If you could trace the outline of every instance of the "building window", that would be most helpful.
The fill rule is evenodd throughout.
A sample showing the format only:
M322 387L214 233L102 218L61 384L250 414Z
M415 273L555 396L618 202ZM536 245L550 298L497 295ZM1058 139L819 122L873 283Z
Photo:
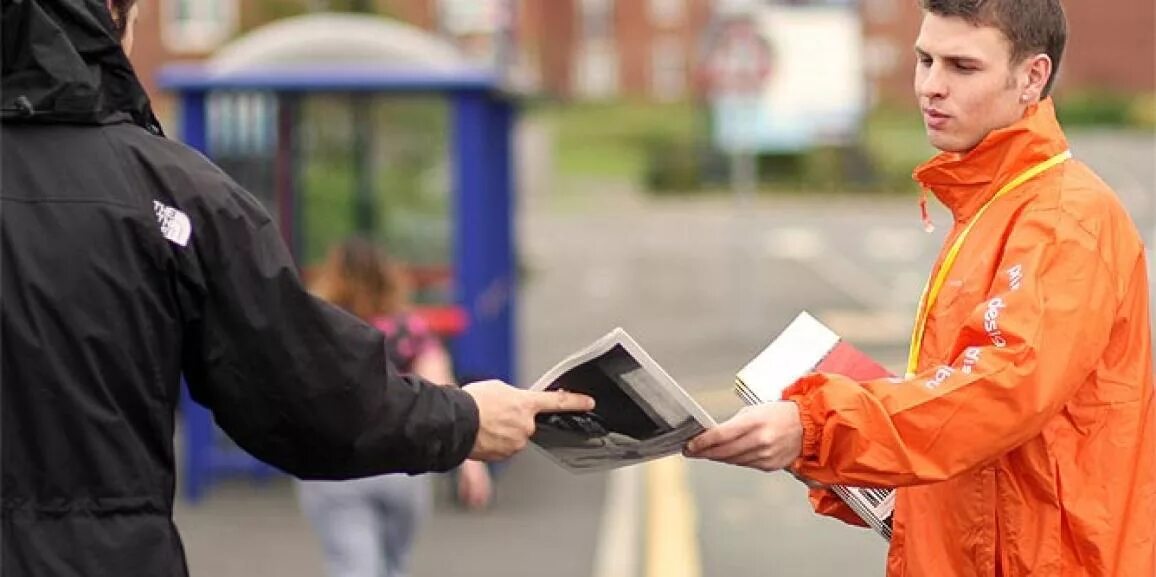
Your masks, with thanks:
M659 28L673 28L681 26L685 17L685 6L686 0L649 0L649 15L652 26Z
M167 48L173 52L203 53L212 51L230 39L237 29L238 17L238 9L237 0L165 0L164 5L162 32L163 40Z
M601 41L583 43L580 51L577 66L576 90L582 96L589 98L610 98L616 96L618 92L618 68L617 53L612 43Z
M614 0L580 0L580 15L583 39L587 41L592 40L612 39L614 35Z
M659 37L653 42L651 52L651 92L655 99L666 102L679 100L685 96L687 85L687 60L685 48L678 37Z
M575 90L583 96L595 98L608 98L616 95L618 91L618 56L615 38L615 4L613 0L580 0L578 4L581 40L578 45Z

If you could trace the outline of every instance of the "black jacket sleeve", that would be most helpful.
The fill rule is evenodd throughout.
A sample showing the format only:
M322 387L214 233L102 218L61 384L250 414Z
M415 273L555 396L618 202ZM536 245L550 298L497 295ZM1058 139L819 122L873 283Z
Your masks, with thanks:
M189 217L192 231L187 247L173 246L178 255L178 290L185 327L182 367L192 397L212 411L220 427L251 454L300 478L337 479L393 472L416 473L447 470L464 461L474 442L479 424L477 407L470 396L459 389L435 386L416 377L400 375L388 361L382 334L371 326L306 292L274 222L258 201L204 159L197 157L198 164L181 174L174 200Z

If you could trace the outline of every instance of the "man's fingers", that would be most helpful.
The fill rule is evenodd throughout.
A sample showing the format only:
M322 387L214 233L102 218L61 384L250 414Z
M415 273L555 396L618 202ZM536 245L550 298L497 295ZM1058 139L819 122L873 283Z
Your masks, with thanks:
M714 445L692 454L695 458L700 458L734 463L736 458L762 449L758 435L745 431L720 443Z
M687 454L692 457L699 458L711 458L720 453L719 449L732 443L742 436L742 431L726 425L722 425L706 432L691 440L687 446Z
M745 452L728 460L729 463L739 466L752 466L755 464L768 458L765 452L762 448L756 448L756 449Z
M686 452L688 456L699 458L703 456L703 453L720 445L731 441L735 436L734 432L725 424L708 430L690 441L686 447Z
M732 459L728 462L735 465L753 468L765 471L782 469L790 464L789 462L779 464L782 460L781 456L778 452L770 450L765 447L758 447L758 448L747 452Z
M581 412L593 410L595 406L594 399L585 395L563 391L531 391L535 413L544 412Z
M705 432L689 442L687 446L688 456L708 458L710 457L703 457L702 453L714 447L731 442L745 435L759 425L758 421L753 419L747 419L741 415Z

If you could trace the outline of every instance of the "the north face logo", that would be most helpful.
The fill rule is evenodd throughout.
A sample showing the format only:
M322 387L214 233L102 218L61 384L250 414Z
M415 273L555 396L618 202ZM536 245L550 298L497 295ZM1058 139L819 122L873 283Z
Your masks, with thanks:
M190 219L184 213L154 200L154 211L163 236L170 241L181 246L187 246L192 231Z

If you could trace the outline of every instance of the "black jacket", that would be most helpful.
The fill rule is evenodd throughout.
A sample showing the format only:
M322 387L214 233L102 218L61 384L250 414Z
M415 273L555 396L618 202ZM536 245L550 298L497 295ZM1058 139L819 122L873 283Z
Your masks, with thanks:
M103 0L2 0L2 64L0 144L0 463L2 513L0 567L3 577L106 576L185 576L183 548L171 518L174 495L174 415L182 373L194 398L213 412L219 425L247 451L301 478L346 478L391 472L443 471L460 463L472 447L478 428L477 408L467 394L397 374L387 361L381 333L350 315L308 295L270 217L258 202L199 154L162 136L144 93L115 37Z

